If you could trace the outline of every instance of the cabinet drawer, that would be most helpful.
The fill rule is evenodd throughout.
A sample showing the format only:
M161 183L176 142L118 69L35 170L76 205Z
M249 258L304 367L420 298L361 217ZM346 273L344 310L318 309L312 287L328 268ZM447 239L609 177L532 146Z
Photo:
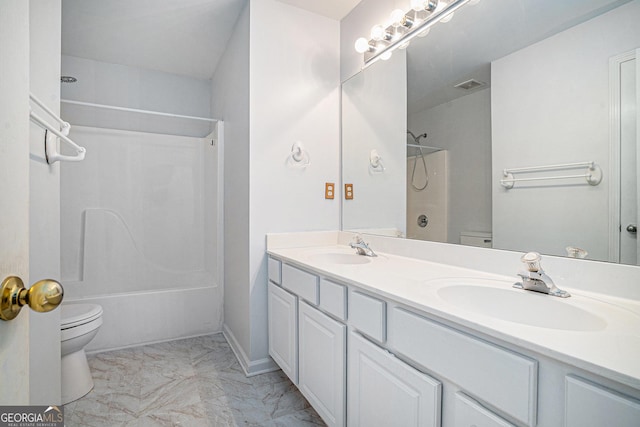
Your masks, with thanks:
M323 278L320 281L320 308L342 320L346 320L346 309L347 287L336 283Z
M370 296L354 291L349 295L349 322L354 328L373 339L382 343L386 340L386 303Z
M565 427L596 427L600 426L637 427L640 423L640 402L572 376L567 376L566 381Z
M455 421L454 425L457 427L515 427L513 424L509 423L486 409L462 393L456 393L455 398Z
M442 386L440 382L416 370L353 331L349 334L348 377L348 426L353 427L384 427L391 426L414 427L439 427L441 423L441 402Z
M268 277L270 281L279 285L281 284L281 261L271 257L268 257Z
M291 266L286 264L282 265L282 286L314 305L318 305L319 296L318 287L319 278L315 275Z
M413 360L438 376L447 378L476 398L489 404L527 425L532 426L536 425L537 397L537 361L528 358L472 337L422 317L399 308L394 308L389 315L388 344L399 353Z

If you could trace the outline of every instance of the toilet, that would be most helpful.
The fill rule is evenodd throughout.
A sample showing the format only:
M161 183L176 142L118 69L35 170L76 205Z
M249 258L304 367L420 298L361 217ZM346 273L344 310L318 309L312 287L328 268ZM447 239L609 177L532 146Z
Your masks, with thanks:
M94 304L62 304L61 309L61 381L62 403L67 404L80 398L90 392L94 385L84 349L95 336L102 323L102 306Z

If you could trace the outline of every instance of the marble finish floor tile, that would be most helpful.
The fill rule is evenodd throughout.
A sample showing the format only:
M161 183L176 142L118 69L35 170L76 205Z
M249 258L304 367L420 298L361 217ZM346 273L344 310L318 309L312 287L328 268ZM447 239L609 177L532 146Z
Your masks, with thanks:
M260 426L281 426L285 427L326 426L322 420L282 371L278 371L246 378L223 334L211 335L96 354L88 357L95 387L88 395L65 406L66 427L163 426L215 427Z

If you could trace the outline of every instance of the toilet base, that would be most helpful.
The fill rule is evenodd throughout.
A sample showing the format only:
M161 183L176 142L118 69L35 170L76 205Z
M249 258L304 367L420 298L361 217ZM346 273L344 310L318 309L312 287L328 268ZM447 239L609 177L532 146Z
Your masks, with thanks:
M63 356L61 360L61 395L63 404L68 404L86 395L93 389L94 385L84 349L79 350L79 351Z

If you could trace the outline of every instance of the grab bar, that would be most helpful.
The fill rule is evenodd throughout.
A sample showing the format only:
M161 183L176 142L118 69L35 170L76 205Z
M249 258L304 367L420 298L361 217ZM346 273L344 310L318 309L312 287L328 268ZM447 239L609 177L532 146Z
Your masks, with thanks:
M507 189L513 188L516 182L535 181L580 178L586 179L587 183L593 186L599 185L602 180L602 170L594 161L589 162L584 162L560 164L541 166L528 167L504 169L503 174L504 178L500 180L500 184ZM536 177L514 178L513 174L522 173L530 173L554 170L573 169L578 168L587 168L585 174L552 176Z
M50 164L60 161L82 161L85 157L86 149L73 142L68 136L71 125L58 116L41 101L30 92L30 99L57 122L61 125L61 129L57 129L49 124L48 122L39 116L30 109L30 119L45 130L50 132L72 147L76 150L77 155L73 156L63 155L58 152L55 142L50 142L47 134L45 132L45 155L47 163Z

